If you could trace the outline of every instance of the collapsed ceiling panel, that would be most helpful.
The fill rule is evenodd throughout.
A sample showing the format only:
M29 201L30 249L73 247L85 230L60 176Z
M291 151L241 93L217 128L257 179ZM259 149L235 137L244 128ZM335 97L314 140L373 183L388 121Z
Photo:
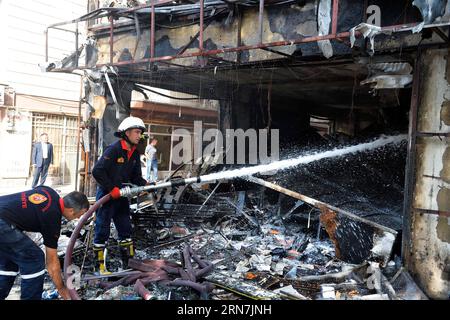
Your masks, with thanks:
M420 11L424 20L425 24L429 24L433 23L442 22L450 17L450 3L446 0L414 0L413 5L417 7Z

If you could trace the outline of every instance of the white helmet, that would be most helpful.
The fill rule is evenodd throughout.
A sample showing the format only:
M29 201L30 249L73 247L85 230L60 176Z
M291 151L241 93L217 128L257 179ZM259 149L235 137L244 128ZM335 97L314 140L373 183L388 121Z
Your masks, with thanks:
M119 124L118 131L113 134L117 137L122 137L124 132L130 129L141 129L143 133L146 131L145 125L143 121L139 118L131 116L126 118Z

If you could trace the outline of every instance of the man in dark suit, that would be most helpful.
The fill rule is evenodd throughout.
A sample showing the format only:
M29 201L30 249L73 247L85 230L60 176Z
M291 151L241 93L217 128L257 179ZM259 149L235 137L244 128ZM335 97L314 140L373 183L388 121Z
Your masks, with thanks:
M43 185L47 177L49 165L53 163L53 145L50 143L48 143L48 136L45 132L40 135L41 142L36 142L33 147L32 156L32 164L34 168L34 176L32 186L34 189L38 184L40 176L40 181L39 185Z

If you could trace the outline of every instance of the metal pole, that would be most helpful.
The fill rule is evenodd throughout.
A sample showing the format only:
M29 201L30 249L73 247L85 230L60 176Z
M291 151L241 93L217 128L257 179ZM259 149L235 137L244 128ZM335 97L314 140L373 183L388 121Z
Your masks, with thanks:
M76 23L75 38L75 67L78 67L79 61L78 62L79 58L78 45L79 45L78 41L79 41L78 37L78 33L79 29L78 26L78 22Z
M98 158L99 142L99 134L100 136L99 128L99 124L98 126L99 120L95 118L94 125L92 139L93 146L91 152L91 157L92 161L90 164L89 170L90 192L92 192L92 194L95 194L97 185L96 181L93 177L92 172L92 170Z
M203 45L204 37L204 0L200 0L200 26L199 45L199 50L202 51L203 51L204 47Z
M209 200L216 191L217 189L221 184L221 182L218 182L216 186L209 195L206 199L202 204L195 214L195 216L197 215Z
M242 45L242 15L240 10L239 9L237 13L238 15L237 20L238 18L237 37L237 47L241 47ZM240 51L238 51L237 54L236 58L236 62L239 64L241 63L241 57L242 55Z
M338 21L339 7L339 0L333 0L333 4L332 23L332 33L333 35L337 34Z
M151 19L150 24L151 22L150 41L150 55L152 59L154 57L155 43L155 13L154 0L152 0L151 7Z
M141 38L141 34L139 22L138 16L135 12L134 17L135 24L136 36L136 42L135 47L133 53L132 60L135 61L136 57L136 53L138 48L139 42Z
M173 125L171 128L172 129L171 132L170 148L169 161L169 172L173 171L172 170L172 166L173 152L174 135L173 131L174 131Z
M77 146L76 159L75 180L75 190L79 190L78 185L79 172L80 148L80 144L81 136L80 132L81 116L82 96L83 86L83 79L84 78L80 77L80 91L78 108L77 127Z
M110 38L109 42L110 48L110 64L114 63L113 62L113 31L114 25L113 18L111 15L109 19L110 21Z
M65 179L66 158L66 146L67 128L67 116L64 116L63 130L62 139L62 155L61 159L62 163L61 169L62 167L62 183L60 184L64 185Z
M49 29L47 28L46 27L45 34L45 62L48 62L48 33Z
M264 0L260 0L259 5L259 43L262 44L263 42L263 20L264 4Z
M84 180L84 184L83 191L87 196L89 193L89 183L88 179L89 165L89 158L90 160L89 153L90 151L86 152L85 153L84 161L85 163ZM90 144L90 142L87 143Z

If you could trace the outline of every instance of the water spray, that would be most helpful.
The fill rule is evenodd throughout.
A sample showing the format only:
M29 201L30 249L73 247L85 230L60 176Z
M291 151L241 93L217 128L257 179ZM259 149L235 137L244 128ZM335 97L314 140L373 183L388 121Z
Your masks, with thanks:
M407 139L406 135L393 136L383 137L371 142L363 143L358 145L336 149L329 151L321 152L313 154L301 156L296 158L283 160L261 165L219 172L201 176L184 179L180 178L147 186L139 187L125 187L119 190L122 197L133 197L143 192L166 188L192 184L197 183L208 183L223 180L237 178L243 178L251 176L255 174L279 170L283 170L301 165L328 158L332 158L368 150L376 149L391 143L399 143Z

